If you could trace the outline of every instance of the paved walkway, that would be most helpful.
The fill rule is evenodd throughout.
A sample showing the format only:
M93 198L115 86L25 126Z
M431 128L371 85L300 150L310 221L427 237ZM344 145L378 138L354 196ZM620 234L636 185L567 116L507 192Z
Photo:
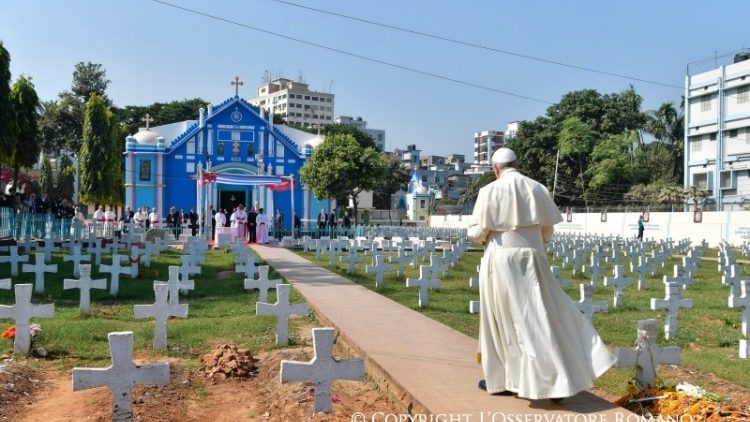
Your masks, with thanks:
M533 415L548 414L589 414L586 421L611 421L626 420L630 413L585 391L555 406L548 400L532 401L510 397L488 395L477 388L477 381L482 378L481 366L476 363L477 341L396 302L314 264L286 249L268 246L253 246L257 253L299 291L324 322L336 328L343 339L356 353L364 358L369 370L381 373L398 397L405 393L408 399L433 414L472 414L470 421L492 421L491 415L501 411L503 415L518 414L531 415L529 421L534 421ZM504 420L498 413L495 422Z

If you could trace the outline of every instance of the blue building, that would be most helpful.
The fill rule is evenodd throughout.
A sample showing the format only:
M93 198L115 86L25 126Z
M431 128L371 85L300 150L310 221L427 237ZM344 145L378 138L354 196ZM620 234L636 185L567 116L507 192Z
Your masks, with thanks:
M125 163L125 203L134 208L147 207L156 208L163 217L171 207L201 210L206 203L213 204L214 209L231 209L239 205L262 207L269 216L278 208L283 212L286 229L292 228L292 205L301 218L308 220L321 208L330 209L330 200L318 200L300 181L299 172L316 146L323 142L324 137L283 126L274 126L272 117L235 95L220 104L198 110L198 119L143 128L137 133L126 138ZM206 171L221 177L206 190L210 202L199 203L198 179ZM282 177L294 179L291 189L275 191L269 185L277 183Z

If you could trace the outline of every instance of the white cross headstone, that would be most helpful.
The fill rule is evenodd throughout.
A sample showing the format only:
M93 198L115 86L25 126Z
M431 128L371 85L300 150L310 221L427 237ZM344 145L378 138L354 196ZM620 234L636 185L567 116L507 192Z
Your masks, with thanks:
M636 381L642 389L654 386L656 375L656 370L655 366L661 364L672 364L676 365L680 363L680 348L675 346L661 348L657 345L658 321L654 319L639 320L637 333L636 348L634 349L615 348L614 353L617 359L615 367L636 367Z
M29 259L29 255L18 255L18 245L8 247L9 255L7 256L0 256L0 263L6 263L6 262L10 264L10 275L14 277L18 276L18 263L27 263Z
M74 289L80 289L80 294L79 309L82 314L89 314L90 304L90 289L107 289L107 279L100 279L92 280L90 276L91 274L91 265L87 264L80 265L80 272L79 279L64 279L63 290Z
M356 269L357 264L363 261L363 258L357 254L356 248L350 248L348 254L339 258L343 262L347 262L348 266L347 273L354 273Z
M181 318L188 318L188 304L183 304L173 305L168 303L169 285L164 283L154 283L155 299L155 303L151 305L134 305L134 312L135 319L154 318L155 322L154 340L153 347L156 350L167 350L167 321L170 316Z
M375 275L376 288L382 288L384 284L384 276L385 272L393 270L393 266L384 263L385 258L382 254L378 254L373 256L375 263L374 265L366 266L365 269L365 273L374 273Z
M43 293L45 289L45 283L44 272L57 272L58 269L57 264L46 265L44 259L44 254L38 251L35 255L35 264L22 264L22 272L27 273L35 273L34 291L37 293Z
M743 359L750 359L750 340L745 339L741 339L739 343L739 357Z
M201 267L195 266L190 256L184 255L180 257L181 264L179 268L180 268L180 277L182 281L186 282L190 280L190 274L201 274ZM185 290L183 293L187 293Z
M560 273L560 267L556 266L550 266L551 273L552 273L558 283L561 287L566 287L570 286L571 282L571 280L567 278L563 278Z
M38 241L31 240L30 238L26 238L26 239L17 241L17 246L23 248L23 249L27 254L31 254L31 249L37 247L39 243Z
M475 301L471 300L469 303L469 313L472 314L476 314L480 312L480 301Z
M353 359L342 361L338 361L333 358L333 346L335 334L335 328L313 328L313 336L314 358L308 362L301 362L286 360L282 360L280 373L281 383L304 381L312 381L315 386L315 399L313 414L321 412L331 413L332 409L332 399L331 392L333 384L336 380L355 380L360 381L364 379L364 366L361 359Z
M53 239L47 236L44 240L44 246L42 247L37 246L36 251L42 250L44 254L44 262L50 262L52 258L52 253L60 251L60 248L56 246Z
M15 294L15 305L0 305L0 319L13 319L16 329L14 341L14 353L21 354L28 354L30 349L31 339L29 330L31 318L54 318L54 304L34 305L31 303L32 291L32 284L17 284L14 286Z
M235 272L244 274L246 278L253 278L257 272L257 267L255 261L254 255L248 253L237 259L239 260L235 267Z
M642 291L645 285L646 274L650 272L648 263L645 256L639 255L637 258L637 264L631 260L631 273L638 273L637 290Z
M102 253L106 251L101 244L102 241L99 237L94 239L90 240L87 250L88 254L93 254L95 260L94 262L97 266L101 264L101 257Z
M438 278L442 275L446 275L448 271L448 264L445 258L439 256L435 254L430 254L430 270L434 278Z
M106 368L74 368L72 374L73 390L77 391L105 386L112 391L112 421L132 421L132 403L131 388L136 385L165 385L169 383L169 362L163 362L142 366L134 364L132 355L133 341L133 332L112 332L108 335L112 365Z
M140 258L141 252L139 247L135 245L130 247L130 253L128 256L130 262L131 274L131 278L134 279L138 277L139 273L140 262Z
M749 330L750 322L750 281L742 280L741 283L742 296L733 296L729 298L729 302L728 304L730 308L737 308L744 307L742 318L742 332L745 337L750 336L750 328Z
M433 288L440 288L440 280L436 278L430 277L430 272L429 267L425 265L420 265L420 276L418 279L408 278L406 280L406 287L419 287L419 307L427 307L429 304L429 300L428 289Z
M605 312L608 310L608 306L606 302L602 301L597 302L593 301L593 295L594 287L590 284L579 284L580 294L580 300L575 303L576 306L590 322L592 320L594 312Z
M404 267L411 257L408 254L405 247L401 244L398 249L398 253L395 257L390 255L389 262L391 263L398 262L397 269L397 275L401 277L404 273Z
M675 282L679 284L683 289L687 289L688 286L692 284L692 274L688 268L677 265L675 265L674 270L673 277L669 277L665 276L664 281Z
M605 277L603 283L604 286L611 287L615 288L613 303L613 307L616 308L623 304L623 291L624 287L633 284L633 280L629 278L625 278L623 275L624 273L622 265L615 265L613 271L614 277Z
M722 276L722 284L729 286L730 290L729 296L732 297L737 296L739 292L740 284L742 280L741 271L737 265L732 265L729 269L729 271Z
M63 262L73 261L73 273L75 277L80 277L80 264L84 261L88 262L91 258L89 254L82 254L81 249L82 247L80 243L72 244L70 255L63 255Z
M168 266L169 278L166 283L169 285L169 301L170 305L179 305L179 295L180 291L193 290L195 285L193 280L180 280L180 267L176 266ZM154 280L154 283L165 283L163 282Z
M274 315L277 317L276 330L276 344L280 346L284 346L288 345L288 336L289 317L292 315L306 315L309 311L308 305L304 303L298 304L290 304L289 300L291 288L290 284L276 284L277 298L276 303L272 304L258 302L256 305L256 315Z
M591 260L589 268L591 276L590 280L590 284L596 288L598 282L601 269L600 265L601 261L600 257L594 252L591 257Z
M103 264L99 266L99 273L111 273L110 294L116 296L119 292L119 276L122 274L133 274L129 266L122 266L122 259L127 258L115 253L112 256L112 265L106 265Z
M141 260L146 268L150 268L151 261L151 257L160 255L159 254L158 246L152 242L146 242L145 247L143 251L143 255L141 256Z
M664 282L665 288L665 299L651 298L650 306L652 310L656 310L663 309L667 310L665 329L665 338L669 340L677 336L677 315L679 308L692 308L693 304L692 299L681 299L681 290L679 284L674 282Z
M282 280L278 279L273 280L269 280L268 277L270 267L267 265L258 266L259 279L244 279L244 287L246 290L257 289L259 290L259 302L267 303L268 290L275 288L277 284L282 284Z
M328 256L329 260L329 265L334 266L335 266L339 251L338 250L335 246L337 242L331 241L327 250L326 251L326 255Z

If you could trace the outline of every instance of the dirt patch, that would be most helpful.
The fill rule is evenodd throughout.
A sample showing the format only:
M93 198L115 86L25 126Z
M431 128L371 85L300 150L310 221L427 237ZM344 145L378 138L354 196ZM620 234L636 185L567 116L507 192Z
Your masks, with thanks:
M121 308L119 304L109 304L111 305L104 304L92 306L91 311L91 317L95 318L106 319L112 319L116 318L119 314Z
M0 421L11 420L17 419L24 411L25 405L33 403L34 399L34 394L41 390L44 383L44 377L40 372L24 364L16 363L0 363Z
M703 373L682 367L660 366L658 371L661 378L672 380L681 380L704 388L708 391L732 399L734 404L748 413L750 413L750 389L718 378L716 375Z
M237 277L239 273L235 273L235 272L231 270L227 270L225 271L221 271L216 273L216 278L219 279L229 279Z

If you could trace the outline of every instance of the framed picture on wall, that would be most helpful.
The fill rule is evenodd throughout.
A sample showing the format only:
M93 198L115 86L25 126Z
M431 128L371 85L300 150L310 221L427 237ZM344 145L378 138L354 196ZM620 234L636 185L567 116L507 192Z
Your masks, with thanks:
M607 211L605 210L601 212L600 221L603 222L607 222Z
M694 223L702 223L702 212L701 208L697 207L696 207L694 211L693 219Z
M650 216L649 211L643 211L642 215L643 217L643 222L649 222Z
M566 218L566 222L572 222L572 215L573 217L572 211L569 207L567 210Z

